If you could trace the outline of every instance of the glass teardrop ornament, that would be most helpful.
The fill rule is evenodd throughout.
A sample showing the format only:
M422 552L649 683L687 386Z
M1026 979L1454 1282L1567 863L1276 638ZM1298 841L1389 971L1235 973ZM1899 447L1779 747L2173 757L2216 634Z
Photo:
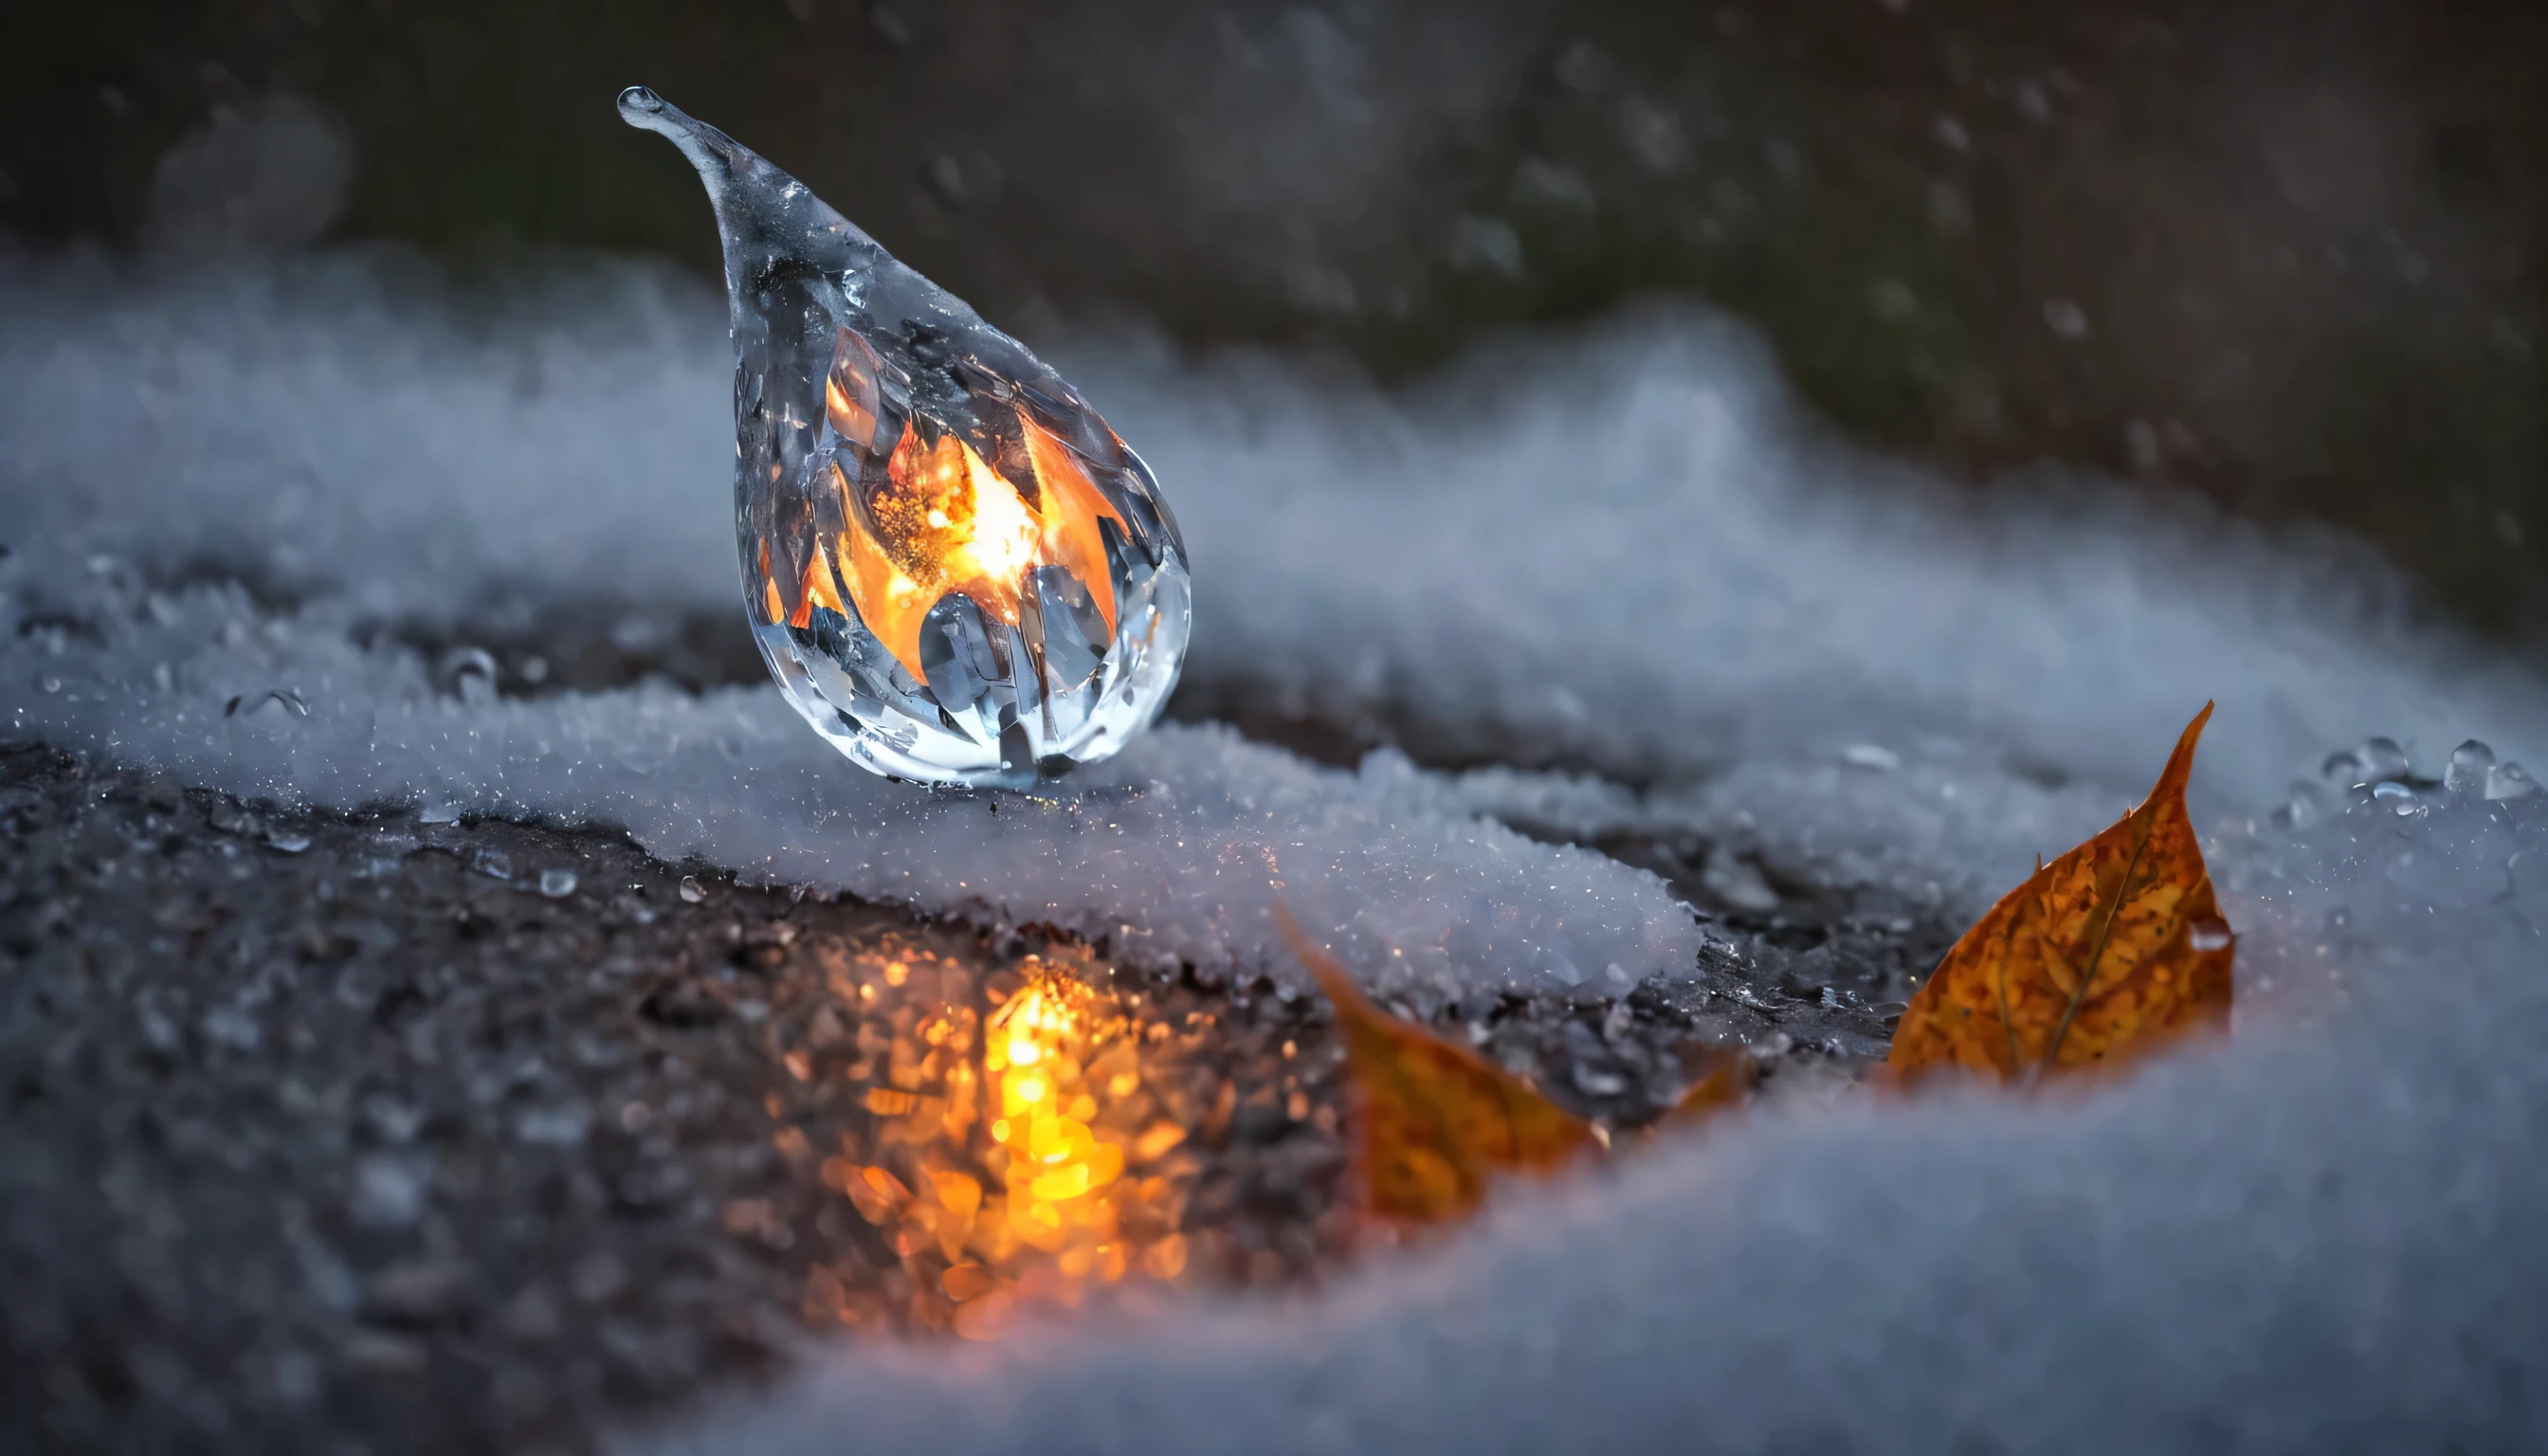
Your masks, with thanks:
M1190 575L1182 539L1147 467L1057 373L967 306L895 259L793 177L639 86L617 100L624 121L670 138L697 170L712 200L722 244L736 365L736 517L747 612L762 655L791 705L851 760L881 774L927 781L1019 786L1112 755L1152 721L1174 687L1190 632Z

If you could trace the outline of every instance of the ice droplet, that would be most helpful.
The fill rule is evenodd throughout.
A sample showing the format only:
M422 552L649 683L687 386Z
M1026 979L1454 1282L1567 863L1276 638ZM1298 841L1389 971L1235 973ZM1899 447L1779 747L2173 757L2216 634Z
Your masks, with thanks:
M476 706L492 703L497 697L498 665L493 656L485 650L477 647L454 648L442 656L437 668L437 677L442 686L465 703Z
M347 1209L356 1225L375 1228L397 1228L413 1224L425 1208L427 1187L424 1174L411 1158L376 1154L362 1159L354 1167L352 1192Z
M1571 1069L1571 1079L1578 1090L1589 1096L1599 1097L1613 1097L1624 1093L1628 1086L1627 1079L1616 1072L1580 1062Z
M511 880L513 873L512 864L508 855L501 851L481 846L472 856L472 866L480 872L500 880Z
M2208 953L2226 948L2232 944L2234 936L2227 922L2217 917L2203 917L2191 923L2188 933L2190 947L2198 952Z
M1757 866L1720 845L1710 851L1701 872L1701 884L1712 894L1735 910L1767 914L1779 908L1779 897Z
M296 691L278 688L230 697L226 706L225 715L260 724L278 724L296 718L306 718L311 714L308 704Z
M419 822L430 825L450 824L458 821L461 816L461 809L456 803L438 802L424 806L418 813Z
M547 898L563 898L573 894L579 883L579 876L572 870L554 867L542 870L538 881L540 893Z
M285 831L273 831L268 834L268 844L277 851L287 854L299 854L309 849L313 842L311 837L304 833Z
M684 902L694 904L703 902L706 897L705 889L695 875L686 875L679 882L679 895Z
M2443 782L2446 790L2454 795L2474 795L2483 793L2490 774L2496 765L2495 755L2489 746L2482 741L2471 739L2454 748L2445 771Z
M2328 803L2326 792L2318 784L2304 779L2293 781L2288 799L2278 815L2282 822L2295 829L2307 829L2321 821L2327 813Z
M1190 578L1184 544L1148 469L1070 386L1023 346L911 269L772 163L638 87L619 96L622 119L672 139L701 176L718 218L738 362L736 514L747 617L782 693L817 732L863 768L920 781L1019 786L1113 754L1154 719L1176 682L1190 628Z
M2356 752L2364 776L2361 781L2373 783L2402 780L2409 776L2410 767L2406 754L2396 740L2386 737L2374 737L2366 740Z
M2490 800L2505 800L2526 797L2538 791L2539 784L2519 764L2507 761L2493 768L2488 775L2485 797Z
M2374 784L2371 791L2374 800L2389 807L2400 816L2412 815L2423 807L2417 800L2413 790L2407 784L2393 780L2384 780Z

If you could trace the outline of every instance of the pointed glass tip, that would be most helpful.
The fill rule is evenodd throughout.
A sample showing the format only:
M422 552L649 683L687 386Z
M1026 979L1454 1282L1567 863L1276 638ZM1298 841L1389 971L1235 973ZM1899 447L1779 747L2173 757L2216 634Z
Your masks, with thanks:
M723 248L735 350L737 545L751 629L783 694L816 730L855 762L879 774L924 781L1022 786L1114 754L1154 719L1176 684L1190 630L1190 576L1183 542L1151 472L1075 390L1021 343L894 258L793 177L641 86L619 95L622 119L672 139L692 163L713 202Z

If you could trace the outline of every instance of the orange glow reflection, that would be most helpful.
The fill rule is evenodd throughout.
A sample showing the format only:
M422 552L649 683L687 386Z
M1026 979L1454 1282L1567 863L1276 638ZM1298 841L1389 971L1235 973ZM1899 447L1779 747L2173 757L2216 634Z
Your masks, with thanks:
M867 1006L854 1041L832 1040L829 1055L853 1081L864 1081L858 1105L874 1118L871 1136L842 1138L839 1155L822 1159L820 1177L882 1236L898 1264L873 1292L861 1290L840 1269L816 1267L806 1296L809 1319L887 1328L943 1329L973 1339L999 1332L1021 1305L1077 1306L1092 1290L1136 1280L1178 1282L1188 1266L1187 1238L1180 1228L1196 1164L1176 1109L1210 1104L1188 1089L1151 1087L1142 1058L1162 1050L1161 1030L1144 1034L1137 1019L1141 999L1099 990L1030 955L1003 995L999 980L978 988L991 1004L986 1013L972 1010L973 976L906 950L881 967L889 998L870 998L877 982L848 963L832 978L837 1004ZM789 1063L801 1079L819 1079L815 1058Z
M1118 620L1114 588L1099 520L1125 520L1068 447L1020 408L1018 411L1038 505L964 439L951 432L926 445L911 418L887 458L884 483L867 499L864 516L850 495L858 488L836 462L833 469L848 525L831 551L816 550L792 592L773 579L768 585L773 620L805 626L816 604L839 610L845 595L864 625L915 679L924 679L918 635L930 609L951 592L969 596L991 620L1016 624L1029 572L1041 565L1061 565L1084 586L1110 637ZM782 612L783 597L797 602L792 615Z

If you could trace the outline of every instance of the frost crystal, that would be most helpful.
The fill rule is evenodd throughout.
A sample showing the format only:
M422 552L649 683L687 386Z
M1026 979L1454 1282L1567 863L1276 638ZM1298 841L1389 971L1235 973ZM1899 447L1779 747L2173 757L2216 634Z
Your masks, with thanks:
M881 774L927 780L1021 786L1113 754L1153 719L1173 688L1188 639L1190 591L1184 546L1147 468L1060 376L966 306L898 262L792 177L639 86L618 98L623 119L673 139L697 170L713 201L722 241L736 352L736 518L748 614L760 649L791 705L851 759Z

